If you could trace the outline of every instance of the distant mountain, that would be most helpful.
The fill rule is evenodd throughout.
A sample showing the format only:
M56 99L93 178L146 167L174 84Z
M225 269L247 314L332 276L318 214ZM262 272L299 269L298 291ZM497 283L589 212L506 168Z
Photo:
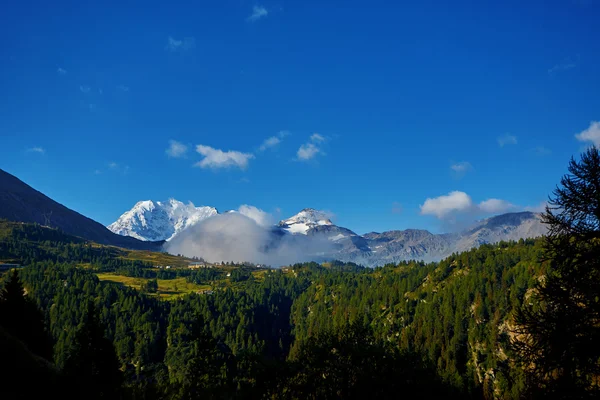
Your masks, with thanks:
M400 231L372 232L361 236L346 228L335 225L331 220L328 213L310 208L305 208L292 217L282 220L269 232L273 235L265 245L265 249L275 249L280 241L287 236L295 237L294 245L306 249L319 248L318 252L313 255L315 260L332 259L355 262L368 266L375 266L412 259L428 261L438 261L453 253L467 250L485 243L493 243L503 240L512 240L542 236L547 230L541 222L539 214L529 212L509 213L481 220L469 228L457 233L435 234L425 230L409 229ZM211 216L218 215L217 209L210 207L198 207L171 199L167 202L145 201L139 202L109 227L113 232L134 237L143 240L169 240L181 232ZM306 245L312 241L317 241L318 246Z
M0 218L18 222L35 223L60 229L66 233L102 244L137 249L159 250L163 243L143 242L135 238L117 235L99 223L76 212L56 202L0 168Z
M185 204L174 199L165 202L148 200L136 203L132 209L126 212L115 222L108 226L108 229L117 234L129 236L142 240L156 241L161 240L169 240L175 235L185 229L209 217L217 214L216 208L210 207L196 207L192 204Z
M311 209L305 209L295 216L280 222L278 226L290 233L318 237L329 240L333 243L332 250L328 257L362 264L368 266L375 266L412 259L428 261L438 261L454 253L464 251L488 243L537 237L546 233L546 227L541 223L540 214L528 212L509 213L488 218L478 222L469 228L458 233L434 234L425 230L410 229L401 231L373 232L361 236L347 229L335 225L321 212Z

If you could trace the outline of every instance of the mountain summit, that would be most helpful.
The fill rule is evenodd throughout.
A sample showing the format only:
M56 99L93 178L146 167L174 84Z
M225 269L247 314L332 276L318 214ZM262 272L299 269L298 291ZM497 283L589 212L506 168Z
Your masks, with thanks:
M197 207L190 203L188 205L174 199L170 199L166 202L147 200L136 203L132 209L121 215L117 221L108 226L108 229L117 234L134 237L141 240L151 241L164 240L170 240L174 235L199 222L218 213L216 208L205 206Z
M279 221L279 227L280 227L290 233L295 234L307 234L309 230L317 226L331 226L333 224L329 218L329 214L323 211L316 210L311 208L305 208L295 215L285 220Z

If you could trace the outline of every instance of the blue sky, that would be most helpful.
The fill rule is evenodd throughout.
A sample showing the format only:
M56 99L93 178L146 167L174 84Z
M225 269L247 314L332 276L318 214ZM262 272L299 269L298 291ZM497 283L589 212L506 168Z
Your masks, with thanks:
M591 144L600 144L600 82L600 5L597 1L431 2L378 2L288 1L150 2L37 2L5 1L0 22L0 166L61 203L107 225L139 200L172 198L227 210L246 203L285 218L308 206L333 212L336 222L359 233L416 227L438 232L450 229L455 223L505 211L539 207L565 171L569 158Z

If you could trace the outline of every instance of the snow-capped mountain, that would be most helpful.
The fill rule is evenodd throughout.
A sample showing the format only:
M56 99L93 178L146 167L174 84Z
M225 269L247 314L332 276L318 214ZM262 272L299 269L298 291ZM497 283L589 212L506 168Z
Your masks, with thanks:
M355 262L369 267L413 259L429 261L438 261L456 252L465 251L486 243L493 243L505 240L538 237L546 233L546 227L541 223L540 214L529 212L507 213L482 220L465 230L456 233L434 234L426 230L410 229L399 231L373 232L360 236L348 229L334 225L319 212L308 208L290 219L279 222L279 226L288 232L297 235L305 235L333 242L328 258Z
M305 208L297 214L290 218L279 222L279 227L292 234L302 234L306 235L313 228L317 226L332 226L333 224L329 218L329 214L328 213L310 208Z
M149 241L170 240L173 236L191 226L207 218L217 214L216 208L206 206L196 207L192 203L186 204L174 199L165 202L148 200L139 202L130 210L121 215L117 221L108 226L108 229L115 233L126 236L130 236L142 240Z
M274 225L270 225L269 218L263 218L267 213L250 206L243 206L238 210L232 210L225 213L239 213L255 220L261 226L267 229L267 243L262 243L262 251L270 251L285 241L289 252L297 251L305 256L314 256L314 260L335 259L354 262L367 266L373 266L413 259L429 261L437 261L454 253L467 250L485 243L493 243L503 240L517 240L521 238L537 237L545 234L546 228L541 222L539 214L528 212L510 213L487 218L460 232L441 234L434 234L426 230L410 229L399 231L375 232L359 235L349 229L335 225L331 220L329 213L309 208L303 209L297 214ZM169 240L179 233L207 218L219 214L214 207L198 207L172 199L167 202L149 201L138 202L133 208L125 213L114 223L107 227L113 232L143 240ZM307 254L306 249L320 249L314 253ZM193 254L199 256L204 254Z

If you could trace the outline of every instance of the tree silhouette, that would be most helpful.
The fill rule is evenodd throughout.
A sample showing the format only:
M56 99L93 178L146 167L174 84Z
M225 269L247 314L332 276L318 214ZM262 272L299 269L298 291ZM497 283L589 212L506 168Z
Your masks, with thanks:
M516 314L516 338L513 343L520 356L520 360L530 375L532 385L544 395L556 398L585 398L599 394L598 378L600 371L600 152L594 147L586 151L578 162L571 158L567 174L561 179L560 186L555 189L543 216L543 222L547 224L549 229L545 242L545 259L551 269L537 286L535 291Z
M10 334L24 343L31 352L48 360L52 360L52 343L44 327L44 321L43 316L34 302L25 295L25 290L16 269L14 269L0 293L0 325Z
M122 376L113 344L104 335L104 330L98 320L93 304L88 302L88 309L83 321L77 328L74 342L68 352L62 372L73 386L75 398L108 399L119 399L122 380Z

